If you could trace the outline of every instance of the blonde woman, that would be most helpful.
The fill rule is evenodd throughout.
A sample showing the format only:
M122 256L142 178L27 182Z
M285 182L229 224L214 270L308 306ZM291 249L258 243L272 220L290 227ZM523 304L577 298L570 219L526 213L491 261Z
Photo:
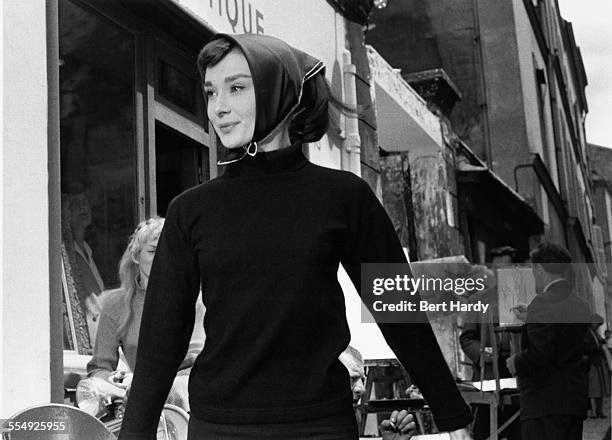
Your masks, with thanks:
M154 217L140 223L131 237L119 264L119 277L122 285L117 289L104 292L100 320L92 360L87 364L88 377L100 377L128 389L131 384L132 373L117 371L121 347L130 370L134 371L142 312L149 276L159 237L165 220L159 217ZM195 359L203 347L204 337L202 326L195 326L189 346L189 350L180 368L167 401L188 410L187 387L188 376ZM196 314L201 322L204 313L203 304L199 300L196 305Z

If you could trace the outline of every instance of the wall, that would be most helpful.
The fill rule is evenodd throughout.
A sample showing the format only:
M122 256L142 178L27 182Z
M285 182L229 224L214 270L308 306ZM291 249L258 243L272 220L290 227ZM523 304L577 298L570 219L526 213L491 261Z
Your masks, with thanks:
M517 36L524 32L520 26L525 25L513 16L513 2L491 2L479 0L477 9L483 58L482 74L486 83L487 104L490 136L492 170L510 186L517 189L513 171L516 166L530 163L533 159L529 156L524 99L521 87L520 60ZM534 175L531 169L522 169L519 173L518 192L533 204L536 197L534 183Z
M475 0L455 0L451 2L444 0L393 0L386 9L373 11L371 21L377 26L367 32L366 39L393 67L400 69L403 74L442 67L460 90L462 98L455 106L450 116L453 128L459 137L466 142L475 153L484 159L486 155L486 150L482 102L483 98L480 87L478 56L478 47L473 43L476 36L473 5Z
M554 153L554 135L552 127L550 104L550 96L548 90L550 81L554 79L554 72L547 72L547 61L543 57L541 52L522 0L514 0L514 18L516 25L516 32L515 37L517 44L517 52L519 63L521 90L523 105L523 114L526 131L528 151L539 154L548 167L550 175L558 190L559 186L556 159ZM546 77L546 84L540 85L536 83L536 74L535 69L542 69ZM545 123L543 128L540 123L541 112L538 103L538 95L541 89L544 94L542 112Z
M47 151L47 71L46 2L42 0L30 0L26 2L3 2L0 6L2 21L2 102L11 105L3 105L2 124L2 136L3 146L0 154L2 166L1 247L0 322L0 417L6 418L20 409L50 400L49 242Z

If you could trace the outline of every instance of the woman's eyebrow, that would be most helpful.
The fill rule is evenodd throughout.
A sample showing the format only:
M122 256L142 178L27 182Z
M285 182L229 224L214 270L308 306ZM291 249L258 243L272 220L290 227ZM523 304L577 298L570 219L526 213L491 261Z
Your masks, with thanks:
M253 77L249 74L243 73L239 73L226 77L224 81L226 83L228 83L240 78L246 78L250 79ZM213 87L213 83L209 81L205 81L204 84L205 87Z
M225 82L228 83L240 78L248 78L248 79L252 78L250 74L241 73L237 73L239 74L232 75L225 78Z

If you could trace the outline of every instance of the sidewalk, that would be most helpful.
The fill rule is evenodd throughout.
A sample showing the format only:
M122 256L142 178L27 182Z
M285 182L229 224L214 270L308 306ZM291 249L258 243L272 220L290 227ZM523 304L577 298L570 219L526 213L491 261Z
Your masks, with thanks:
M603 440L605 434L611 423L611 418L612 416L611 411L610 396L604 400L604 413L608 417L605 419L591 419L587 418L584 422L583 427L583 440Z

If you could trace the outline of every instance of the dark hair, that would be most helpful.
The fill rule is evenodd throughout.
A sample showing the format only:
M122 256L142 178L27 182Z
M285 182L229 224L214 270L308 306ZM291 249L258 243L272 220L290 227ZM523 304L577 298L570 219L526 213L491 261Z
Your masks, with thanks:
M208 43L201 49L197 58L197 65L202 83L204 82L206 70L208 66L214 66L230 52L236 45L233 41L223 38L217 38Z
M545 271L550 273L564 276L568 274L572 260L571 254L569 252L566 248L558 244L551 242L543 242L530 252L530 259L532 263L536 263L541 265Z
M507 246L503 246L491 249L489 253L491 257L508 256L509 256L513 259L515 258L517 254L517 250L514 248L510 246L506 245Z
M294 111L289 127L289 136L292 143L297 141L305 143L318 141L328 131L330 119L329 110L330 103L345 114L357 114L356 110L346 105L332 94L330 86L323 72L315 75L304 83L300 103ZM233 49L237 46L234 42L225 38L218 38L205 45L201 50L197 59L197 65L202 84L204 83L206 70L209 66L213 66L219 62Z

